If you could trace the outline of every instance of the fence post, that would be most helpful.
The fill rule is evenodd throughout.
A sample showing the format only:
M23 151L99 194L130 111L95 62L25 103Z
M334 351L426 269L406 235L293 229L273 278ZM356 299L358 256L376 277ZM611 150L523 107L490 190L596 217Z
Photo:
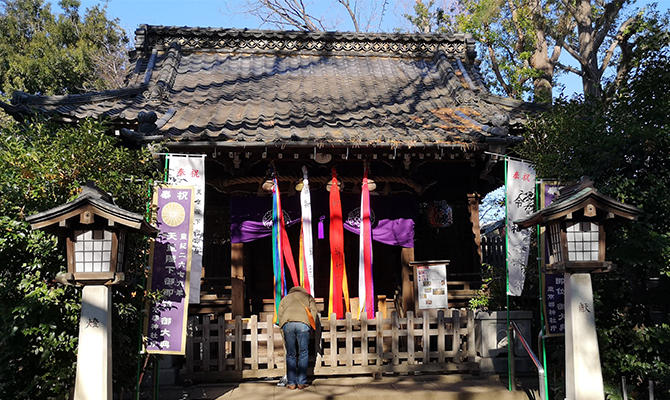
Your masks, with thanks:
M383 344L383 318L382 313L378 311L376 314L375 322L376 324L376 344L377 360L377 364L380 368L383 364L383 355L384 351Z
M452 309L452 344L453 362L459 363L460 361L461 338L460 335L460 327L461 323L460 318L460 310L456 309Z
M345 343L345 348L346 354L345 365L349 367L353 366L353 331L352 316L350 312L346 312L346 320Z
M251 343L250 342L251 348L251 370L258 370L258 319L258 315L252 315L250 319L250 323L249 323Z
M329 326L330 348L330 359L331 357L330 363L331 368L334 368L338 366L338 361L337 359L338 355L337 332L337 318L335 313L332 313L329 320Z
M414 348L415 344L414 331L414 315L413 311L407 311L406 315L407 321L407 348L408 356L407 365L415 365L415 359Z
M211 353L210 344L210 315L203 315L202 332L202 352L203 372L209 372L210 368L210 357Z
M225 318L224 314L219 314L217 318L218 340L217 368L217 371L221 372L225 370L226 349L226 345Z
M235 318L235 328L234 332L235 336L235 369L241 373L243 369L243 361L244 357L243 352L243 345L242 336L243 330L242 323L242 319L240 315L236 315Z
M367 368L368 364L368 328L367 313L361 313L360 319L361 349L361 365Z
M399 365L399 354L398 356L399 348L399 324L398 313L394 311L391 316L392 318L391 324L392 324L391 328L392 332L392 340L391 353L393 358L391 363L394 365Z
M276 366L274 355L274 332L273 315L267 315L266 324L266 330L267 334L266 337L267 343L266 347L267 351L267 365L269 370L275 369L275 364Z
M323 363L323 356L324 356L323 352L322 331L323 333L322 326L322 319L320 315L316 315L316 321L317 325L314 337L314 346L316 354L315 365L314 370L317 374L317 369L321 367Z
M446 339L444 311L442 310L438 310L437 316L438 338L437 336L438 358L438 363L443 364L446 359L445 349L446 345Z

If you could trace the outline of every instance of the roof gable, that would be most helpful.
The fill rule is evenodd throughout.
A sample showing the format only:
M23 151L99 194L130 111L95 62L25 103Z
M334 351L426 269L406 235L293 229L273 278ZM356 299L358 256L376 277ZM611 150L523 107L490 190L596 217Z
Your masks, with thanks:
M206 143L214 141L223 146L307 145L412 147L416 146L473 148L489 142L510 143L519 139L509 134L508 127L532 107L524 103L491 95L486 88L474 59L474 43L468 35L314 33L150 26L144 25L136 31L136 49L132 52L134 68L128 79L128 88L82 95L45 97L22 94L14 96L13 105L5 108L16 114L37 111L65 118L107 117L136 139L145 141L165 138L182 143Z

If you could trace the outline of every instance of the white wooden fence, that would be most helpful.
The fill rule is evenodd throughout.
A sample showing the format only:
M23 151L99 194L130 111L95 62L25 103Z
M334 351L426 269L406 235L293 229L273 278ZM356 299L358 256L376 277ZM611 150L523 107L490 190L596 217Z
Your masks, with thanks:
M385 372L408 373L419 371L433 372L456 371L472 371L478 368L475 359L474 313L470 310L451 309L417 316L408 311L406 318L399 318L396 313L385 319L379 312L374 320L354 319L348 312L344 320L322 318L311 345L310 375L375 374ZM197 381L236 380L247 378L278 377L284 375L284 352L280 329L273 325L271 314L259 322L256 315L246 318L236 317L233 321L212 315L195 315L190 317L186 353L186 362L181 372L184 378Z

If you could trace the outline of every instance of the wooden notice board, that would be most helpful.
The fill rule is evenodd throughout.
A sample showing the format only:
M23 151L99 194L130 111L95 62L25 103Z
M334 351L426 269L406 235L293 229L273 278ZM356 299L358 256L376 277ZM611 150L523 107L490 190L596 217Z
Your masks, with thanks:
M415 311L435 309L448 309L447 278L447 267L449 264L449 260L432 260L430 261L415 261L410 263L413 268L415 303Z

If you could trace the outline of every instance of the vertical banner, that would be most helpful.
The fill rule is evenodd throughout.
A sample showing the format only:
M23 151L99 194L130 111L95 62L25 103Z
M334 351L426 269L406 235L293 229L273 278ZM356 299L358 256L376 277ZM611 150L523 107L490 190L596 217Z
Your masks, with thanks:
M521 161L507 159L506 194L506 204L507 208L506 225L507 249L506 249L508 284L507 294L513 296L520 296L523 289L525 277L525 271L529 253L531 229L519 229L513 222L524 218L534 212L535 172L531 164Z
M313 249L312 221L311 204L311 200L307 169L304 165L302 168L303 176L303 185L300 192L301 214L301 250L300 259L301 281L302 286L314 297L314 272Z
M205 184L205 155L199 155L190 156L182 155L174 155L168 154L168 183L172 185L185 185L194 187L194 208L192 256L189 303L197 305L200 301L200 285L202 273L202 265L204 230Z
M545 331L547 336L557 336L565 334L565 320L564 275L556 273L542 273L542 283L545 319ZM550 205L557 196L562 185L555 182L541 182L540 208L544 208ZM548 255L547 242L544 233L545 229L542 228L539 243L545 244L540 246L542 270L548 260Z
M151 276L149 280L149 289L160 293L161 301L150 305L146 323L147 343L147 352L165 354L185 354L186 331L192 246L194 211L193 188L182 186L158 186L154 194L154 205L157 209L157 225L160 232L152 244L150 258Z

